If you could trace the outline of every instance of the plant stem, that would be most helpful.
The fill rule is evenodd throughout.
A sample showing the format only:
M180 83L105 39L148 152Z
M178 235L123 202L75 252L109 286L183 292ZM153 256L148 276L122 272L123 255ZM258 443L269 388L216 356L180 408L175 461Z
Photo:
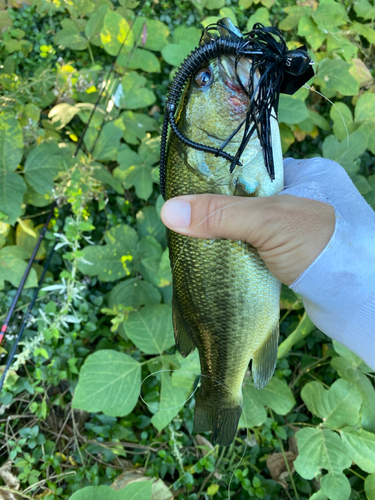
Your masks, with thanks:
M93 67L95 65L95 61L92 51L90 43L88 43L88 50Z

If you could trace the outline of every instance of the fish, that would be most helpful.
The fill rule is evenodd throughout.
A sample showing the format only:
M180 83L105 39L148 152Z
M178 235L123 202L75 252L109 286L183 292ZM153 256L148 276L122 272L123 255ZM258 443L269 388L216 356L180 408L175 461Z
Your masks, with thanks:
M228 447L234 440L243 406L242 385L250 363L255 387L262 389L273 375L276 363L279 331L279 307L281 284L271 273L255 248L245 241L218 239L194 239L166 229L173 283L172 316L175 339L178 350L185 358L197 347L201 366L201 382L196 397L194 415L194 428L196 432L212 431L214 443ZM169 136L165 154L165 199L186 195L209 193L247 197L260 197L277 195L283 188L283 163L280 136L276 113L271 108L268 132L272 148L272 176L267 168L258 122L247 137L241 129L249 115L250 93L245 90L251 87L256 95L260 72L255 70L251 56L239 57L233 54L214 57L205 63L189 79L177 110L171 109L176 115L176 126ZM216 25L220 36L228 40L242 37L241 33L227 17ZM202 38L201 46L212 38L207 30ZM205 146L199 149L188 145L185 137L190 143ZM212 152L222 152L224 142L226 158ZM242 151L239 159L237 153L242 144ZM253 86L248 82L253 77Z

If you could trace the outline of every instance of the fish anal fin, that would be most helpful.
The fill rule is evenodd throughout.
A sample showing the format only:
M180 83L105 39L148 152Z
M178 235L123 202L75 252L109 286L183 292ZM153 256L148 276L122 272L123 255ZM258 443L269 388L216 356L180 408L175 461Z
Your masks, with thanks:
M195 345L189 333L186 325L180 314L176 301L173 301L172 308L172 313L174 333L176 345L177 349L183 357L187 357L195 348Z
M222 407L212 406L202 399L201 401L197 396L195 407L194 422L194 429L196 432L211 431L213 432L213 443L225 446L230 446L234 439L237 431L239 419L243 408L239 405L231 407Z
M277 360L279 329L279 324L277 323L275 328L255 354L254 354L252 362L252 371L254 380L254 384L257 389L261 389L267 385L274 372Z

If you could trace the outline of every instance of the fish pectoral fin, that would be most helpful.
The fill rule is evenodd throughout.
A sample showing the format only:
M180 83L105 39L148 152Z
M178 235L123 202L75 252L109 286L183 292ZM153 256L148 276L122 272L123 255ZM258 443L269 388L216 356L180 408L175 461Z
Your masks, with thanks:
M226 407L210 406L204 399L200 400L197 396L195 407L194 422L194 429L196 432L211 431L213 432L213 443L225 446L231 446L237 432L238 422L243 408L239 405L232 407Z
M276 326L263 344L253 356L252 369L255 387L258 389L265 387L273 375L277 360L279 329L279 325L278 322Z
M176 300L173 300L172 307L172 314L174 333L176 345L177 349L183 357L187 357L196 347L185 323L180 313Z

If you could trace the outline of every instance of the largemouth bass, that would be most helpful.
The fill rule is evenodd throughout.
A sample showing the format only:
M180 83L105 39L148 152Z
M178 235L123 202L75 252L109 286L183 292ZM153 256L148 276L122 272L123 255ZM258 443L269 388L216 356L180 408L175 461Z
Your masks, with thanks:
M213 431L213 439L216 443L227 446L233 441L242 409L242 383L250 361L255 385L259 389L265 386L272 376L277 360L280 283L270 272L254 247L246 242L220 239L209 240L188 238L167 229L167 235L173 279L173 323L177 349L185 357L195 348L199 350L201 368L201 385L196 396L194 427L196 431ZM253 130L241 153L240 162L234 159L231 170L228 158L233 158L244 143L240 125L245 124L251 102L246 88L254 88L255 95L260 74L254 68L252 58L232 55L223 55L211 59L192 75L182 98L176 121L178 129L170 134L166 154L165 199L181 195L208 193L254 197L275 195L283 189L283 162L277 118L272 108L269 123L269 137L272 143L272 176L266 167L264 152L257 128ZM238 29L227 18L218 23L221 36L242 36ZM215 156L212 151L218 151L226 139L239 129L225 146L227 158ZM206 147L199 150L181 140L181 136ZM249 87L249 78L255 80Z

